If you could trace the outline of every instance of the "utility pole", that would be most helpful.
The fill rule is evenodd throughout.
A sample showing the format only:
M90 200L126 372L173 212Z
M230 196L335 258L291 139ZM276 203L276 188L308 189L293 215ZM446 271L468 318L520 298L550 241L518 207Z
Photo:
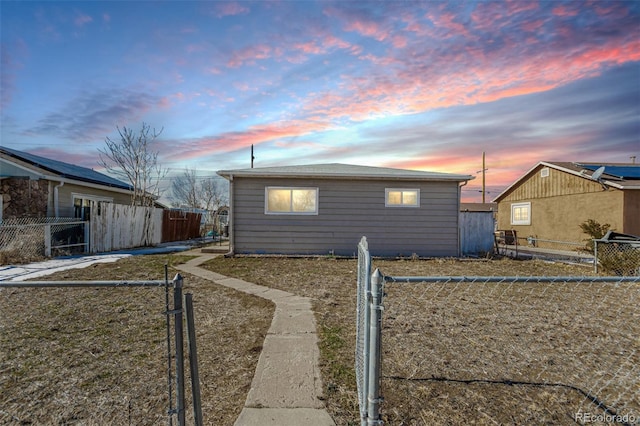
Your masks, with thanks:
M482 202L484 205L485 201L485 190L486 186L485 177L485 173L486 169L485 164L485 153L483 150L482 157Z
M252 143L251 148L251 168L254 168L254 159L255 161L254 152L254 146Z

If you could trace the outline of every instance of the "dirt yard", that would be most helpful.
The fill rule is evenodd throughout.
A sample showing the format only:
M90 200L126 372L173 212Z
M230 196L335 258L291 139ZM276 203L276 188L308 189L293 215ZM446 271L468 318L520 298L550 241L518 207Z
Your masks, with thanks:
M640 297L639 285L619 284L394 284L387 284L383 325L382 414L387 425L476 424L576 424L576 414L597 416L605 413L581 393L594 389L596 399L621 414L640 415L640 318L637 308ZM0 291L0 424L105 424L157 424L166 422L167 394L164 289L64 290L10 289ZM216 272L313 298L318 323L325 402L337 425L359 425L354 368L356 261L330 258L219 257L203 266ZM207 425L232 425L242 408L273 310L271 303L186 276L185 287L194 294L204 417ZM490 276L579 276L592 274L589 268L536 261L374 260L373 265L387 275ZM185 260L179 256L140 256L82 270L62 272L47 279L76 280L162 279L164 262L174 265Z

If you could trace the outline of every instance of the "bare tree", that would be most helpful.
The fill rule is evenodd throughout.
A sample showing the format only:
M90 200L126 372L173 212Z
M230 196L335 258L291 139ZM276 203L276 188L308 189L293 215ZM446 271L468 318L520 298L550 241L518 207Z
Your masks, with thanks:
M197 173L195 169L190 169L186 168L183 174L176 177L171 180L171 190L173 205L176 207L185 206L191 208L196 208L200 209L203 208L198 194L197 181Z
M162 168L158 162L158 152L152 150L152 144L161 133L163 129L158 132L143 122L140 131L136 132L130 128L125 127L117 128L120 139L115 141L106 136L106 149L99 149L99 164L108 171L129 182L133 188L132 205L147 206L153 205L154 200L160 196L160 180L166 176L167 170Z
M210 211L221 207L227 203L227 192L224 188L223 180L219 178L212 178L210 177L203 180L200 185L202 197L206 209Z
M197 169L192 169L186 168L183 174L172 179L171 188L173 204L177 206L184 206L212 211L223 205L226 201L226 192L222 187L220 180L210 177L197 177Z

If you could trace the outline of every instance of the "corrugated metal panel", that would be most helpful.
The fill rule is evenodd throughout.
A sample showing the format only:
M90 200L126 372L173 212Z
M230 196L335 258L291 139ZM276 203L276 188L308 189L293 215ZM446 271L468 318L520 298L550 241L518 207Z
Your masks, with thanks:
M460 225L460 247L462 255L473 255L483 253L488 253L493 251L495 222L493 216L493 212L461 212L459 221Z

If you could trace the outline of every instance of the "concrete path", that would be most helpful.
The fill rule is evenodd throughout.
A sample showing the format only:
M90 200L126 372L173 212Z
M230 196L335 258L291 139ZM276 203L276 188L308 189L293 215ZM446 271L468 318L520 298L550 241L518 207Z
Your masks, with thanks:
M319 351L317 344L316 324L311 307L311 300L283 291L261 286L241 280L227 277L199 267L203 262L221 254L209 253L205 249L186 252L185 254L200 256L184 264L177 266L180 270L212 281L218 284L270 300L276 304L273 320L266 336L253 380L243 409L234 426L297 426L301 425L334 426L334 422L325 409L322 400L322 384L318 365Z

